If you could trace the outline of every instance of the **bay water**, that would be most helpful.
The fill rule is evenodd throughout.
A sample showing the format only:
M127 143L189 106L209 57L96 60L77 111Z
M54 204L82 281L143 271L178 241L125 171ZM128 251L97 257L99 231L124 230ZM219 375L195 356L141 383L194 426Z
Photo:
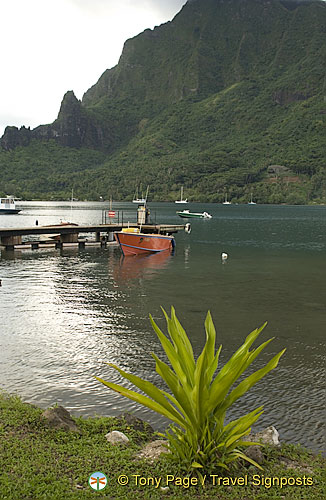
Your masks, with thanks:
M163 430L168 422L162 417L112 392L97 381L96 376L131 387L106 363L114 363L125 370L165 387L157 373L151 351L164 358L161 346L150 324L149 313L166 332L161 306L169 312L172 305L191 340L196 357L205 343L204 320L210 309L217 332L217 345L222 344L221 365L225 363L253 329L268 321L257 343L276 337L256 360L252 368L259 369L280 350L287 349L278 366L234 405L227 416L230 421L264 404L264 411L254 431L272 425L278 429L281 440L301 444L316 451L324 450L326 290L326 206L292 206L187 204L191 211L208 211L214 218L191 220L192 233L179 232L175 237L176 247L173 255L166 253L142 257L123 258L117 246L77 248L1 251L0 274L0 388L20 395L22 399L45 408L56 403L63 405L74 415L101 415L112 416L128 411L148 421L157 429ZM107 203L69 202L21 202L22 212L17 215L0 215L0 228L55 224L64 219L80 224L100 224L103 209L108 210ZM180 224L187 222L176 215L177 205L170 203L151 203L150 207L152 219L159 223ZM113 209L124 212L124 220L136 221L136 208L130 203L113 203ZM221 259L221 252L229 254L226 262Z

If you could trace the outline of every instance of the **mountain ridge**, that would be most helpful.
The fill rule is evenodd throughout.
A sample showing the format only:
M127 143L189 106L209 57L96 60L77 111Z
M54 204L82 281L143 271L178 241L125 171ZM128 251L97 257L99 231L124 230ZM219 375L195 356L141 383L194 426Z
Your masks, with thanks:
M103 187L122 198L129 197L139 176L147 183L165 175L164 200L185 181L195 198L203 194L219 201L225 189L233 189L235 198L241 198L252 182L268 184L267 167L273 163L282 163L294 173L302 176L296 187L290 186L288 191L298 191L298 200L325 197L324 163L323 156L325 118L324 109L326 51L323 42L326 31L326 4L320 1L270 0L194 0L185 4L173 20L126 40L118 65L104 72L79 102L71 91L64 96L57 119L51 124L37 127L33 130L9 127L0 141L3 150L12 155L17 148L27 148L32 141L54 141L61 146L99 151L106 156L102 164L90 166L88 184L94 186L94 195L99 196L93 176L100 175ZM203 170L211 179L220 178L212 189L203 189ZM77 168L73 182L87 195L81 176L88 172L79 173ZM230 174L247 170L238 181ZM319 187L312 186L314 174L318 179ZM239 152L239 143L244 143L245 154ZM154 197L160 198L158 189L152 188ZM283 130L291 130L291 135L282 136ZM286 199L285 186L277 186L283 193ZM278 140L286 146L286 152L281 149ZM272 147L275 153L266 158ZM308 149L314 143L314 151Z

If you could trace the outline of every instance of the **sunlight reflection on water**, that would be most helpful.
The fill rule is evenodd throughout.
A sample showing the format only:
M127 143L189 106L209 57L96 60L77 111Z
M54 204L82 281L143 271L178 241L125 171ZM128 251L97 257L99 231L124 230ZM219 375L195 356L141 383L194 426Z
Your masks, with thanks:
M207 309L211 310L218 334L218 343L223 343L222 362L226 361L250 331L268 319L269 324L261 338L277 337L257 362L258 368L285 346L287 351L278 368L265 378L231 409L229 419L262 404L266 407L258 427L274 424L284 440L299 442L316 450L324 449L323 416L324 387L325 277L325 240L326 208L317 211L314 207L228 207L204 205L214 218L209 221L194 221L191 235L177 234L176 255L165 254L137 259L122 259L119 249L111 247L105 249L28 251L11 253L1 251L0 274L2 281L0 305L1 323L0 348L0 387L21 394L24 399L44 407L58 402L76 414L91 415L97 414L115 415L128 410L148 420L158 429L167 423L163 419L110 391L95 380L94 374L118 383L121 379L105 362L117 363L121 368L165 386L153 371L154 363L150 352L161 353L160 346L147 317L151 312L161 328L165 329L160 305L168 309L173 304L182 323L189 334L197 355L204 342L203 324ZM69 207L39 205L30 206L24 216L28 225L37 219L54 223L59 216L66 218L71 215ZM81 205L72 214L77 222L99 222L101 205ZM161 218L168 223L176 223L175 206L160 204ZM227 264L221 265L221 251L229 253Z

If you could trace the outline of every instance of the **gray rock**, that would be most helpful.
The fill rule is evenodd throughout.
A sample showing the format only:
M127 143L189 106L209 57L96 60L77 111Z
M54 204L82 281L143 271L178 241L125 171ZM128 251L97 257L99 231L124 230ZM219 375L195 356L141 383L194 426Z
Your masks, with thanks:
M257 445L252 445L247 448L244 453L247 456L253 460L260 465L264 462L264 456L261 450L261 447Z
M126 412L118 416L117 420L123 423L127 424L127 426L131 427L136 431L147 434L147 439L150 439L153 434L154 434L154 430L150 424L137 417L136 417L130 413Z
M269 427L259 432L254 435L254 440L267 444L274 446L280 446L279 436L278 432L274 426L269 426Z
M108 442L113 445L122 444L129 444L130 440L129 439L123 432L117 431L113 431L111 432L110 432L105 436Z
M167 453L169 449L165 446L169 443L165 440L157 440L149 443L136 455L136 459L145 459L150 461L153 462L158 459L161 454L163 453Z
M162 487L161 485L160 490L163 495L164 495L169 493L170 489L167 485L167 487Z
M76 432L80 432L76 424L72 418L67 410L63 406L58 406L58 407L46 409L41 415L46 419L49 426L57 429L62 428L62 429Z

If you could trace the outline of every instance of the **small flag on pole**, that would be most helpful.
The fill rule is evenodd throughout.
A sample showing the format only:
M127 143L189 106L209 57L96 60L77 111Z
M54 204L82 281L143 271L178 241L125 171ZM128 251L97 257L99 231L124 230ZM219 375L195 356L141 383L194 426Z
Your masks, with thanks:
M108 213L109 218L114 218L115 216L115 211L112 210L111 209Z

